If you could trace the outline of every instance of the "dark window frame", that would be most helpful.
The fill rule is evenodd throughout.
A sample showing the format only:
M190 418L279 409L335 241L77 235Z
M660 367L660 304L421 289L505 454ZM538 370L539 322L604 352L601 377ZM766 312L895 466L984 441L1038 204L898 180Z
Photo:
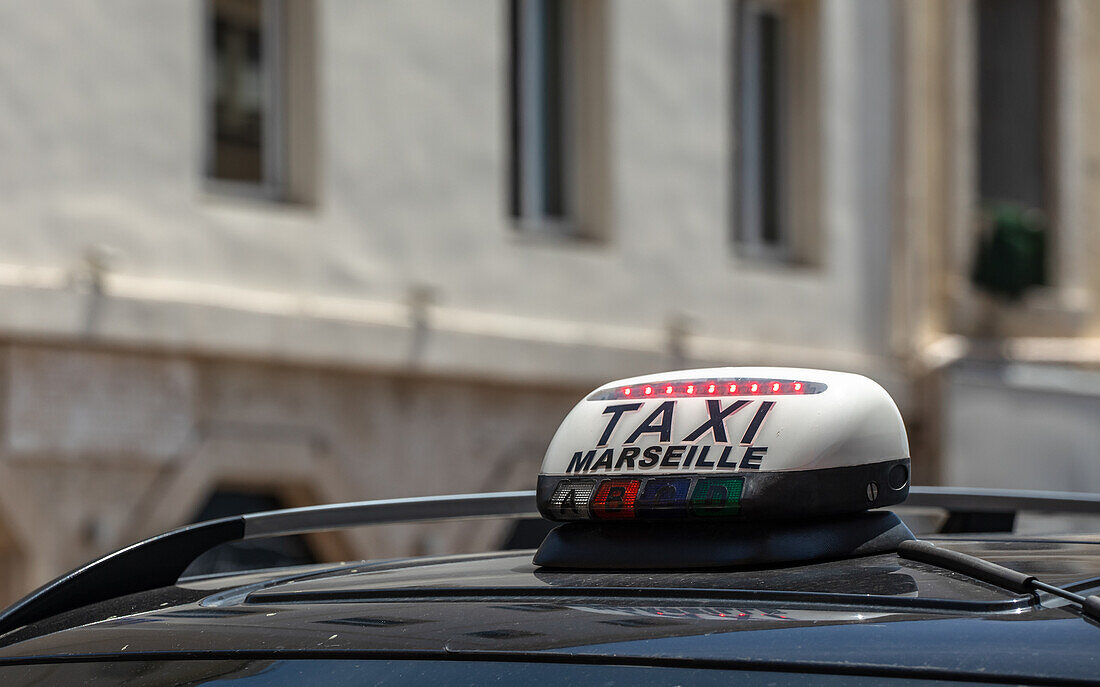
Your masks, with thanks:
M226 0L206 0L204 7L204 44L203 56L205 81L203 145L203 171L206 183L212 190L237 195L267 199L281 199L286 192L287 177L286 162L286 124L284 54L286 45L284 0L230 0L244 4L254 4L259 17L258 31L260 43L257 47L262 72L259 78L261 118L258 135L259 161L259 175L234 175L219 172L219 141L227 140L224 130L220 130L217 110L219 105L218 44L218 4Z
M1053 108L1055 84L1055 58L1052 38L1053 6L1046 0L978 0L976 8L976 87L978 126L977 148L978 196L982 202L1001 200L1024 203L1048 213L1052 203L1054 161L1049 144L1057 121ZM1017 158L1022 156L1034 158L1026 161L1028 179L1007 177L1011 169L1002 156ZM999 30L996 40L982 39L988 29ZM1025 137L1028 151L1021 151L1017 142ZM1010 187L1028 185L1033 188L1006 191ZM1005 108L1006 100L1013 100L1011 108ZM1006 49L1005 43L1009 39L1012 45ZM1030 88L1030 96L1022 92Z
M573 96L571 6L563 0L509 0L509 213L518 229L526 232L572 234L576 232L576 212L573 188Z
M766 0L746 0L735 5L733 55L734 72L733 87L734 156L733 185L733 241L739 257L791 261L795 254L790 204L790 105L788 93L790 68L788 50L792 27L782 2Z

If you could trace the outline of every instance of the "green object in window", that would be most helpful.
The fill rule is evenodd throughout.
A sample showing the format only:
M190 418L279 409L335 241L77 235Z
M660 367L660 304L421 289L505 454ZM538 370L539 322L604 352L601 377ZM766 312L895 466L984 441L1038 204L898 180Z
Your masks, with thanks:
M1046 221L1042 211L1011 203L990 204L983 210L982 229L972 275L972 280L977 287L992 294L1016 300L1030 287L1048 283L1046 271Z

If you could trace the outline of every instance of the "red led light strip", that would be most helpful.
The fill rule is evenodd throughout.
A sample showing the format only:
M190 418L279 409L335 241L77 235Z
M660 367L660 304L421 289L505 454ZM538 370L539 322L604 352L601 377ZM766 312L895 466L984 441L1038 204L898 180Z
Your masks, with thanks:
M755 379L720 379L682 380L623 386L599 390L589 396L587 400L647 399L734 396L793 395L809 395L821 393L827 388L824 383L795 380Z

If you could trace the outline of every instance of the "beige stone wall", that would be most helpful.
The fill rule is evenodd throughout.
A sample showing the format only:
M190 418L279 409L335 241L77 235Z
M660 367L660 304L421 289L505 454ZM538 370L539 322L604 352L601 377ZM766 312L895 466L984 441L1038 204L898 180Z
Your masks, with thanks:
M315 135L308 202L267 202L210 188L203 178L203 3L55 0L46 6L0 0L0 245L0 330L18 337L90 338L105 343L377 368L420 364L439 374L475 375L513 382L570 378L579 385L666 367L671 363L787 363L857 370L898 381L886 359L880 318L889 281L882 229L891 199L879 186L890 142L874 121L889 103L888 40L863 40L889 26L889 7L841 1L803 3L798 30L813 39L802 45L807 80L820 80L820 94L800 111L800 196L814 197L803 223L809 252L798 266L740 256L731 241L732 5L724 0L607 2L585 28L586 55L606 73L592 79L604 98L584 98L585 146L596 149L580 183L594 195L595 241L519 233L508 214L507 1L501 0L378 2L319 0L295 31L315 30ZM409 352L409 301L428 294L431 334L422 348ZM102 303L78 291L88 282L86 253L109 247Z
M491 385L465 380L390 376L361 371L294 367L80 348L11 345L3 348L3 431L0 462L0 602L95 556L190 521L213 488L221 485L276 493L290 505L409 496L532 488L543 451L558 422L585 389ZM379 557L472 550L498 544L505 531L502 524L450 524L370 528L315 540L316 549L333 559Z
M508 212L507 0L295 1L286 45L311 54L289 62L291 162L289 202L270 202L216 188L204 179L203 3L136 0L56 0L43 4L0 0L0 411L0 597L7 598L100 553L186 522L216 483L273 489L291 504L530 487L545 445L574 398L608 379L678 367L736 364L784 364L860 371L882 381L907 409L912 408L909 379L895 363L883 321L890 294L890 131L881 114L891 108L890 3L808 0L797 4L797 86L817 84L812 97L797 100L799 235L796 264L740 256L732 241L733 5L727 1L610 0L581 7L584 106L577 145L588 149L579 183L590 241L519 232ZM500 528L458 525L383 528L316 540L332 556L377 556L473 548L492 542Z

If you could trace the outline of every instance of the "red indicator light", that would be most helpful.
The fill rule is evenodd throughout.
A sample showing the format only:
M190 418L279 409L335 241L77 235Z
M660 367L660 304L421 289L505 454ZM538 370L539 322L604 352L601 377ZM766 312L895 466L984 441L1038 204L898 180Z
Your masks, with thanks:
M640 480L634 479L614 479L603 481L597 490L591 504L592 512L595 517L603 519L612 519L633 518L635 514L635 504L640 486Z
M768 394L789 395L810 395L822 393L827 387L822 383L781 379L723 378L697 378L615 387L596 391L586 400L597 401L619 399L631 399L638 396L651 397L659 395L669 398L687 398L706 395L711 396L727 396Z

